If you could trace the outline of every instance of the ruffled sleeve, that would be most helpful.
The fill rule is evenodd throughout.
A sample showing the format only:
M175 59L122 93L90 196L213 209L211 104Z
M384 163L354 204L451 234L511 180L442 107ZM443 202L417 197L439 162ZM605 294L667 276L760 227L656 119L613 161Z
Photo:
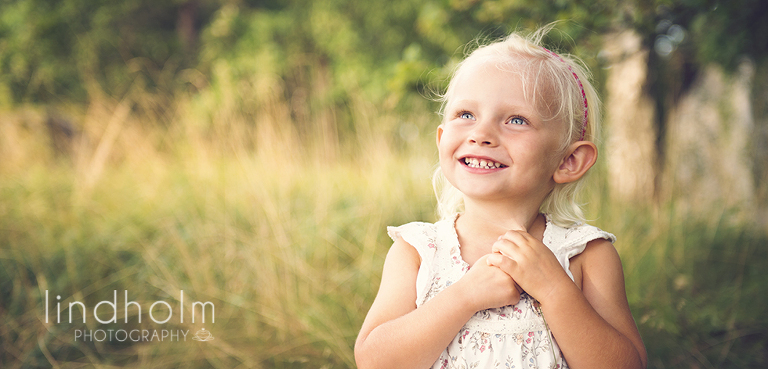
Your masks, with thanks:
M401 238L410 245L415 248L419 255L421 260L416 282L417 294L416 302L418 307L425 301L425 297L430 287L430 281L431 269L434 268L435 254L437 249L436 238L437 233L434 224L418 222L413 222L397 227L387 227L387 234L394 240Z
M571 258L583 252L589 242L598 239L605 239L612 243L616 241L615 235L604 231L596 227L585 224L581 224L568 228L560 227L548 222L547 229L544 236L544 244L548 246L553 252L565 270L569 277L573 280L574 278L569 268Z

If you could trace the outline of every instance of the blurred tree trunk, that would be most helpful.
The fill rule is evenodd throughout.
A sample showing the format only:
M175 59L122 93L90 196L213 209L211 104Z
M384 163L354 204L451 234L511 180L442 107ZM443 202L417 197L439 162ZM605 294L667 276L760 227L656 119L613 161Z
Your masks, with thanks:
M176 27L177 33L185 52L190 53L194 50L197 42L197 29L196 22L198 7L197 0L187 0L179 7Z
M607 96L606 103L606 143L609 190L613 199L629 202L646 202L652 200L656 194L657 160L657 134L654 121L655 111L653 99L647 94L648 64L648 49L643 46L641 37L634 30L626 30L621 32L607 35L604 44L604 51L608 59L609 65L606 83Z
M657 125L656 100L665 96L649 96L648 49L644 47L640 36L632 30L606 35L604 49L609 65L606 82L606 143L609 191L612 199L626 203L673 203L682 213L715 212L742 217L757 217L760 224L768 224L768 188L764 188L768 175L768 95L761 81L768 82L768 68L757 75L755 63L745 58L734 73L728 73L720 66L712 63L699 71L690 86L681 93L661 115L664 121ZM754 85L756 76L760 85ZM665 140L658 140L662 133ZM682 78L678 72L675 78Z
M756 145L766 144L752 141L756 134L756 129L752 103L752 82L755 75L755 66L751 60L744 59L732 75L726 74L721 67L713 64L705 67L695 79L690 89L684 93L669 113L666 120L666 155L664 175L664 197L672 198L682 211L729 211L736 210L743 215L753 215L759 206L756 196L755 161L757 154Z
M754 153L753 169L757 203L758 208L756 214L757 222L768 230L768 184L768 150L768 60L763 59L762 63L757 64L755 76L752 83L752 101L755 118L755 126L754 133L751 137L751 143Z

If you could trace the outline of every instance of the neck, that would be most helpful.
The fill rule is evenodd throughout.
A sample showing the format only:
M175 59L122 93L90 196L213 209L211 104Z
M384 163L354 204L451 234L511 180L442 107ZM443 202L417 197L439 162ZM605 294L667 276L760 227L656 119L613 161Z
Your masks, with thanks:
M526 204L512 204L504 202L480 202L465 198L465 210L461 217L462 221L472 229L479 230L487 234L495 234L500 235L509 230L525 230L530 232L539 214L539 205L530 203Z

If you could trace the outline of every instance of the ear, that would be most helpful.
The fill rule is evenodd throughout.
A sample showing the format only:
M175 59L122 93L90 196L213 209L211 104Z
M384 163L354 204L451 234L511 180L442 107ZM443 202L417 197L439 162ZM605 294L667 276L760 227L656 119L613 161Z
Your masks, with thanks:
M437 128L436 142L438 146L439 146L444 129L442 124L440 124Z
M573 182L581 178L595 164L597 157L597 149L594 143L587 141L578 141L569 146L563 159L552 177L556 183L568 183Z

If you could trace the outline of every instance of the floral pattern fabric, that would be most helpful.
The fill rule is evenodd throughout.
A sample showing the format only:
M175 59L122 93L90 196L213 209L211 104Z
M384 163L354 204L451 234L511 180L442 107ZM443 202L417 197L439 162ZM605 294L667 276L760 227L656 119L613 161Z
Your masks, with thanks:
M537 368L568 368L567 364L554 338L549 334L543 318L536 307L535 301L530 295L523 293L518 304L479 311L472 316L433 365L433 369L502 368L506 369ZM416 280L417 294L417 308L465 275L470 267L462 258L454 218L442 220L434 224L418 222L409 223L398 227L388 227L388 233L393 240L400 237L415 248L422 259ZM568 228L556 226L547 218L543 243L552 250L565 271L573 279L569 268L570 258L582 252L589 241L601 238L614 242L615 236L592 226L581 224Z

